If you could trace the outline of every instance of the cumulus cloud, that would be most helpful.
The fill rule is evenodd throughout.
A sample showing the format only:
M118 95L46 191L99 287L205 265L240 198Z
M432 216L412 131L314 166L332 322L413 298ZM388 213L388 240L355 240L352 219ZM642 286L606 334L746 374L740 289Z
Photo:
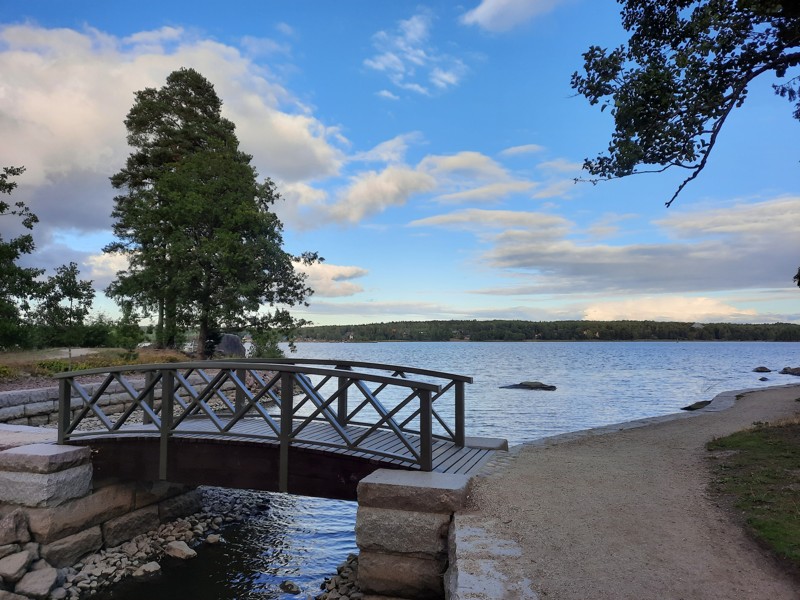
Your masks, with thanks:
M534 182L522 181L511 181L509 182L499 182L462 191L442 195L436 198L439 201L445 203L454 203L478 201L499 201L510 195L529 191L536 185Z
M163 85L169 73L180 66L194 67L213 83L224 102L223 113L235 123L244 150L254 155L254 163L260 173L289 182L337 174L344 159L340 146L341 132L320 122L264 69L240 53L236 48L198 37L182 29L171 27L137 33L123 39L95 30L49 29L32 25L0 26L0 66L5 84L0 84L0 164L25 165L27 169L19 189L37 210L41 219L40 227L71 227L86 229L106 226L114 193L107 178L121 168L128 153L123 121L133 102L135 90ZM62 211L58 223L47 217Z
M433 91L441 92L458 85L468 71L466 64L459 58L440 52L430 41L430 32L432 25L432 16L429 12L424 11L400 21L394 31L381 30L371 38L376 53L363 61L364 66L374 71L384 74L395 87L422 95L431 95ZM379 95L389 99L397 99L396 95L383 89Z
M357 223L367 216L383 211L389 206L405 204L412 195L430 191L436 187L436 180L428 174L401 165L388 167L382 171L367 171L353 178L350 185L345 189L335 203L328 208L328 215L337 222Z
M355 266L344 266L325 263L316 263L311 265L298 264L297 269L307 275L306 283L315 291L315 297L338 297L351 296L363 291L362 287L351 280L368 275L368 270Z
M582 232L575 224L556 216L504 211L461 211L413 222L414 225L469 228L492 246L482 254L482 259L490 266L514 277L515 285L482 290L486 294L506 295L555 294L580 292L653 294L724 291L738 289L764 289L788 287L797 268L796 259L800 252L800 198L783 198L705 211L695 210L659 221L667 236L680 237L678 241L660 241L623 245L605 243L581 242ZM497 231L499 225L507 223L508 229Z
M380 143L373 148L367 151L354 154L349 160L353 161L396 163L404 162L405 158L406 152L411 144L421 142L423 135L419 132L410 132L412 133L402 134L388 140Z
M533 18L551 12L558 4L563 4L566 0L482 0L478 6L470 10L461 17L462 23L469 25L476 25L488 31L496 33L507 31Z
M472 151L463 151L452 155L431 155L424 158L419 165L420 169L435 175L459 175L472 178L496 180L504 180L509 178L508 172L503 167L486 155Z
M752 322L757 313L755 310L738 308L714 298L702 297L661 296L657 297L641 297L615 301L599 302L586 307L583 317L588 320L606 321L630 319L637 320L710 322L727 322L740 320L746 322Z
M499 155L506 156L515 156L523 154L536 153L544 151L545 147L535 144L527 144L507 148L501 151Z

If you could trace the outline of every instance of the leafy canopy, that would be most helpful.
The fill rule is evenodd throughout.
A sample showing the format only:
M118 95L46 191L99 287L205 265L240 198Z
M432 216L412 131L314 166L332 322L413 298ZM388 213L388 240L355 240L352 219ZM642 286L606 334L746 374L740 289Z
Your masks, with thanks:
M784 80L774 87L776 93L794 103L793 117L800 119L800 76L790 76L800 62L800 3L771 0L619 0L622 5L622 24L631 34L627 44L611 50L593 46L584 54L584 74L573 73L571 85L577 92L613 115L615 126L607 153L584 161L584 167L593 177L593 182L647 172L662 172L670 168L684 170L688 174L665 205L670 205L688 183L702 171L729 114L746 100L749 83L766 72Z
M113 186L122 192L115 199L113 230L118 239L103 250L127 255L129 268L119 273L107 292L122 302L130 301L146 311L158 310L162 344L170 345L177 327L199 327L200 347L219 329L275 330L288 335L303 322L290 316L286 308L302 303L313 291L304 284L305 276L294 269L297 262L311 263L321 259L313 252L296 257L283 250L282 224L270 208L280 197L271 179L259 182L250 156L240 150L233 123L221 116L222 103L210 82L193 69L181 69L170 74L164 87L139 91L127 117L128 143L133 149L123 169L111 178ZM273 308L272 312L262 312L263 304Z

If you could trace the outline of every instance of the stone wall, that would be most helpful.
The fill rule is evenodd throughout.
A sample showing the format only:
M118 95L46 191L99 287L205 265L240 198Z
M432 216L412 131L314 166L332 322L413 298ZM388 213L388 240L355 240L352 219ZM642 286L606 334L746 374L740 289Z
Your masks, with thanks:
M358 486L358 508L356 526L356 541L360 552L358 560L358 586L370 600L391 599L441 599L445 597L444 574L448 564L448 536L454 512L466 503L471 478L467 475L460 475L391 470L381 469L363 479Z
M63 568L75 565L81 558L102 548L115 547L164 523L200 510L200 495L190 487L163 482L93 482L89 448L42 443L34 443L0 451L0 597L8 593L31 598L46 598L62 575Z
M0 392L0 423L15 425L40 426L57 423L59 390L58 386L43 388ZM133 399L123 389L119 383L113 382L108 388L98 404L106 414L116 414L125 410L133 403ZM71 409L73 414L84 406L80 398L73 398L71 402ZM93 394L101 384L84 385L89 395Z

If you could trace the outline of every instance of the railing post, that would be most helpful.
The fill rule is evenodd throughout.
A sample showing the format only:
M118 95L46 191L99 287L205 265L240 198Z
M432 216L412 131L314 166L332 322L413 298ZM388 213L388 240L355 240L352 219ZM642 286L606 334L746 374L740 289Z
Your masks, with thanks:
M65 444L67 430L69 426L71 413L71 378L64 378L59 381L59 404L58 427L58 444Z
M432 456L432 409L431 392L428 390L419 390L418 392L420 399L420 467L422 471L433 471Z
M455 439L454 441L457 446L463 447L465 444L465 384L462 380L455 383Z
M338 391L337 416L337 422L343 427L347 425L348 403L348 396L349 378L339 377L338 380Z
M244 390L237 386L235 393L235 410L237 413L244 407L245 401L245 395ZM236 369L236 376L241 382L244 386L246 382L246 375L247 373L245 369Z
M159 455L159 479L163 480L167 480L168 444L172 428L174 385L174 371L168 369L161 371L162 386L161 409L160 450Z
M292 417L293 415L293 394L294 382L292 372L282 372L281 377L281 400L280 409L281 413L280 440L279 491L288 493L289 450L293 425Z
M151 389L144 398L143 401L151 410L154 408L155 401L155 396L154 389ZM155 378L155 374L152 370L145 373L145 384L146 388L151 386L153 381ZM151 424L152 420L147 411L143 411L142 423L145 425Z

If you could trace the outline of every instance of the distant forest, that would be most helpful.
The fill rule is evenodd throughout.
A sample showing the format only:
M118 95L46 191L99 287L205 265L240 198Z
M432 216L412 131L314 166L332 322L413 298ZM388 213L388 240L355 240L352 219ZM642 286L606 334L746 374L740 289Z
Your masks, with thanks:
M606 341L659 340L702 341L800 341L800 325L783 323L765 324L696 323L641 321L563 321L538 322L513 320L479 321L475 320L452 320L448 321L405 321L360 325L308 326L300 329L298 339L308 341L345 341L356 342L389 341Z

